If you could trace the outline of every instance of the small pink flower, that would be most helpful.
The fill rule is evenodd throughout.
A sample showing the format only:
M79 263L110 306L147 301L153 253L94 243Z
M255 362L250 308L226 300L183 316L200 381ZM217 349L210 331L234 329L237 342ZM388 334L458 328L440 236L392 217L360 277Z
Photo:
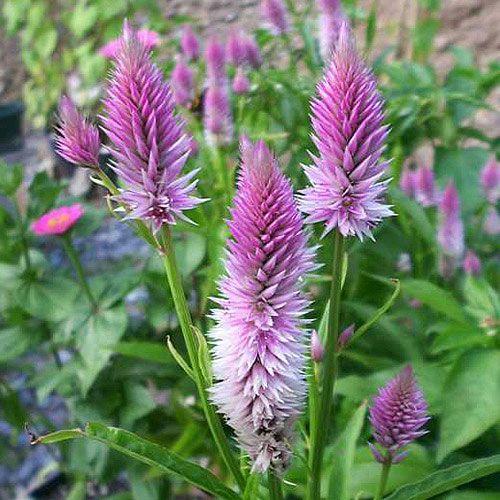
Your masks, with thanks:
M181 49L183 54L187 59L189 61L197 60L200 53L200 49L199 42L191 26L189 25L185 25L182 32L180 42Z
M324 354L324 347L320 338L316 330L313 330L311 334L311 357L314 362L319 363L323 360Z
M481 262L478 256L473 251L469 250L466 253L463 263L463 268L465 272L469 275L476 276L480 274L481 270Z
M487 199L490 203L495 204L500 198L500 163L496 161L496 157L491 157L484 167L481 172L480 177L481 184Z
M250 82L243 68L238 68L232 84L232 89L234 93L239 95L247 93L250 89Z
M150 50L159 45L160 41L160 35L156 32L145 29L137 30L137 37L142 44L149 50ZM121 42L122 38L120 37L112 40L103 46L99 50L99 54L104 57L110 59L114 59L119 52L121 46Z
M41 236L46 235L60 235L64 234L74 226L84 213L83 207L78 203L68 206L64 206L56 208L48 212L35 221L31 226L32 231L37 235Z

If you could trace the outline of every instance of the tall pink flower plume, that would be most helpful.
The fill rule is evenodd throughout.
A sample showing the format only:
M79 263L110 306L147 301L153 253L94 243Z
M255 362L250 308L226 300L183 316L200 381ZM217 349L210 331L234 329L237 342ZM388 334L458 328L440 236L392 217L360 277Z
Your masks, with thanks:
M125 22L122 42L109 82L104 103L103 127L111 142L111 149L115 162L114 169L125 185L119 197L130 210L129 217L149 221L155 231L165 224L175 224L178 218L190 221L183 212L196 206L204 200L191 196L198 181L193 180L197 170L182 176L182 170L189 154L190 138L185 134L183 124L174 114L174 101L169 86L163 79L162 73L151 60L148 49L142 44L133 30Z
M31 226L32 231L38 236L51 235L60 235L64 234L70 230L84 214L83 207L78 203L68 206L62 206L54 209L48 212L35 221Z
M198 60L200 51L199 41L190 25L184 25L181 35L180 42L181 51L188 61Z
M306 345L306 337L302 329L308 304L301 292L302 277L313 268L313 251L307 248L307 239L302 220L294 202L292 187L280 169L277 162L262 141L253 144L242 138L241 149L241 169L229 226L232 237L229 241L226 256L226 273L219 283L221 298L215 299L219 306L213 313L216 325L210 334L213 341L213 366L216 382L212 389L212 399L235 432L241 445L248 453L253 463L253 470L263 472L270 467L279 472L285 469L291 457L290 444L293 424L303 408L305 393L304 368Z
M251 36L246 36L246 56L248 64L253 68L256 69L260 68L262 64L262 55L259 47L255 39Z
M480 178L482 187L487 199L490 203L495 204L500 198L500 163L496 161L496 157L491 157L482 170Z
M228 62L234 66L242 66L246 62L247 58L247 47L246 36L241 31L237 29L232 29L227 40L226 51L227 49L227 58Z
M237 69L232 85L232 89L235 94L243 94L247 93L250 89L250 82L243 68L241 67Z
M262 15L270 29L276 34L279 35L286 33L289 29L288 12L283 0L261 0L261 9Z
M137 31L136 35L138 39L144 46L148 50L150 50L157 46L160 42L160 38L159 34L153 31L145 29L142 29ZM112 40L99 49L99 54L106 58L111 59L116 58L120 50L122 43L122 38L118 38Z
M433 169L422 164L415 172L415 199L424 207L428 207L436 205L439 203L439 196L434 177Z
M479 258L476 253L471 250L467 250L463 263L463 268L465 272L469 275L476 276L480 274L481 270L481 262Z
M206 141L212 145L225 145L231 143L233 136L233 125L228 87L226 84L221 86L209 86L204 97L204 114L203 118Z
M489 235L494 236L500 234L500 216L495 207L489 207L484 220L483 227L484 231Z
M226 67L226 54L224 45L215 37L211 37L208 41L206 46L205 55L206 70L208 83L209 86L214 86L225 85L227 80Z
M458 193L453 183L450 181L444 192L439 208L439 224L437 237L442 251L446 256L458 259L462 256L465 248L464 241L464 231L460 213L460 203Z
M177 62L173 70L172 70L170 83L176 104L182 106L187 106L193 101L194 95L194 72L185 62L181 57Z
M318 7L320 12L319 21L319 39L320 51L323 61L328 62L337 42L341 27L343 23L347 22L347 19L343 12L340 0L318 0Z
M384 457L375 446L370 443L370 447L376 460L383 463L387 461L398 464L407 454L403 448L426 433L423 427L428 421L427 406L424 396L417 383L411 366L407 366L393 379L388 382L386 386L380 389L370 409L370 421L374 429L373 435L380 446L388 452Z
M414 198L416 190L416 171L413 170L406 166L402 169L399 185L401 190L410 198Z
M56 147L58 154L71 163L92 168L99 166L99 159L100 141L98 128L80 114L72 101L68 97L63 96L60 103L58 116L59 120L57 127Z
M319 151L319 157L313 156L314 165L305 166L305 172L312 185L301 192L300 199L301 209L308 214L306 222L325 222L325 235L336 227L343 236L354 235L362 239L365 235L372 237L372 229L385 217L394 215L382 199L388 180L381 180L389 163L380 160L388 132L388 126L384 125L383 100L376 87L375 77L362 61L355 49L348 26L345 22L341 28L337 45L332 55L330 66L317 88L318 95L312 102L312 123L314 131L313 139Z

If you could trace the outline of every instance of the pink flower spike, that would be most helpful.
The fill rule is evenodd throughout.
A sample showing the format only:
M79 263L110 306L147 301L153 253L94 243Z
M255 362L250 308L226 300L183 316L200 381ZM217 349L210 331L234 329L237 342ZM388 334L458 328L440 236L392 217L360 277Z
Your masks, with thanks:
M104 103L103 127L110 140L112 153L115 161L114 169L124 185L118 197L129 210L127 218L140 219L150 223L154 231L158 231L164 224L176 224L179 219L191 221L183 212L194 208L204 201L193 196L196 185L196 170L186 174L182 172L189 154L190 138L185 132L184 123L175 115L173 97L169 86L164 80L161 70L152 62L150 52L139 40L135 32L125 23L122 43L109 82Z
M438 202L438 196L434 178L434 172L429 166L420 166L415 173L415 199L424 207L428 207L436 205Z
M312 186L300 191L299 200L302 211L308 214L307 223L323 222L325 226L323 236L337 228L343 236L356 236L362 240L366 236L373 238L372 229L387 216L395 215L383 199L389 180L381 180L389 163L381 160L389 128L384 124L383 100L376 87L375 77L362 61L355 49L348 25L344 23L341 28L338 43L332 55L330 66L317 87L317 97L312 100L312 123L314 131L313 139L319 151L319 156L313 156L313 165L303 167Z
M56 147L58 154L71 163L82 166L93 168L97 167L99 163L100 137L98 129L79 113L73 102L67 97L63 95L59 107L59 122L56 128L57 133L56 142Z
M500 216L497 211L495 207L489 207L484 221L483 228L486 234L493 236L500 234Z
M292 454L293 425L303 409L306 387L304 378L306 338L303 330L308 303L302 292L303 276L314 268L312 250L307 248L307 237L300 214L295 204L292 187L269 150L261 140L254 144L243 138L241 144L241 167L229 227L232 236L228 243L226 255L225 274L219 284L220 298L215 299L219 306L213 313L215 325L210 334L213 344L213 369L216 382L211 389L212 399L236 433L240 444L251 457L254 472L264 472L270 468L280 473L289 465Z
M227 61L234 66L238 67L242 65L246 62L247 54L247 47L246 38L244 34L238 29L233 29L230 33L227 42Z
M338 349L340 350L346 347L347 345L350 341L355 331L355 324L353 323L343 330L339 336L338 341Z
M170 82L176 104L180 106L187 106L193 101L194 95L194 71L180 58L172 71Z
M491 157L483 168L481 172L481 184L486 197L489 203L494 204L500 199L500 163L496 161L496 157Z
M204 121L205 135L208 143L214 145L228 144L232 141L233 135L233 125L227 85L220 86L212 86L207 89L204 99Z
M468 275L475 276L479 275L481 271L481 262L478 256L472 251L468 250L466 253L463 263L463 269Z
M314 362L318 363L322 361L324 356L324 347L318 334L314 329L311 334L311 357Z
M262 15L268 26L274 34L281 35L289 31L288 11L282 0L261 0L261 9Z
M444 192L439 208L439 222L437 239L445 256L455 259L460 259L464 251L464 232L463 225L460 214L460 203L458 193L453 183L450 181Z
M200 49L198 39L193 31L192 27L189 25L185 25L183 28L180 40L180 44L182 52L188 61L193 61L199 59Z
M233 81L232 88L234 93L239 95L247 93L250 89L250 82L243 68L238 68L235 76Z
M140 29L137 33L137 37L140 42L144 45L147 50L150 50L159 45L160 41L160 37L158 33L145 29ZM106 58L111 59L116 58L120 50L121 44L121 37L116 39L112 40L99 49L99 54Z
M83 207L78 203L72 205L59 207L48 212L35 221L31 226L32 231L38 236L51 235L62 235L69 231L83 215L84 213Z
M215 35L209 39L206 46L205 54L205 58L207 77L209 86L216 86L225 84L227 79L226 70L226 55L224 45L221 44Z
M406 196L412 199L415 198L416 188L416 171L411 170L408 166L405 166L402 171L401 174L399 186L402 191L406 194Z
M318 0L318 7L320 12L319 23L319 37L320 51L323 61L328 62L337 42L342 24L348 22L347 19L342 10L340 0Z
M248 63L253 69L259 69L262 65L262 57L259 46L256 41L253 37L247 36L246 39L246 59Z

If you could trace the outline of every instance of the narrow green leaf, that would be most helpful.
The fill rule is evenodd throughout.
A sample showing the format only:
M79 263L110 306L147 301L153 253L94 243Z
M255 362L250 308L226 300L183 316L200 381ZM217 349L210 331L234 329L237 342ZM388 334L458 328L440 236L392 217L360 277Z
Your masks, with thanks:
M156 342L138 341L128 341L126 342L119 342L112 347L113 351L122 355L137 358L148 361L171 365L174 362L167 352L164 345Z
M350 496L351 485L350 482L356 449L356 444L362 429L365 417L367 404L365 401L356 411L349 421L344 431L335 444L333 448L333 455L331 461L332 467L330 473L329 490L327 498L334 498L340 500L348 500Z
M170 337L167 337L167 345L170 352L176 361L179 365L192 380L196 382L194 374L192 370L184 359L181 355L175 348L172 343Z
M467 353L458 359L448 377L443 390L442 413L440 424L440 439L437 454L438 463L450 453L466 445L478 437L489 428L500 421L500 350L476 350Z
M250 474L247 480L246 486L243 495L242 500L255 500L258 496L259 489L260 483L260 474Z
M80 428L75 428L73 429L69 429L61 430L33 439L31 443L32 445L39 444L50 444L72 439L83 437L86 435Z
M418 482L400 488L385 500L423 500L436 497L435 496L477 479L493 473L500 472L500 454L486 458L475 460L457 465L437 471Z
M387 312L394 302L398 296L400 292L401 288L401 284L399 280L394 279L390 281L395 287L394 291L386 302L378 309L374 315L359 328L356 330L351 339L350 342L351 343L358 339L374 324Z
M417 299L436 311L441 313L450 318L465 324L467 320L463 312L463 308L455 299L451 293L428 281L412 279L403 280L401 284L404 292Z
M99 441L116 450L151 466L159 468L166 472L176 474L197 487L220 498L235 500L239 498L237 494L226 486L214 475L209 471L172 453L166 449L152 442L142 438L132 433L118 428L108 427L98 423L88 423L85 434L90 438Z
M196 338L198 345L198 362L207 385L211 386L213 377L212 373L211 364L211 360L207 342L201 331L192 325L192 329Z

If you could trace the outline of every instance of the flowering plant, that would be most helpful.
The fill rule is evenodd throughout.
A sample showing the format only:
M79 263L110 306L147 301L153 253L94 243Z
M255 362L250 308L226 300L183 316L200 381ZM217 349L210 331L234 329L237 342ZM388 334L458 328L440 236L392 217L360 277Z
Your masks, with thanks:
M38 346L54 356L47 371L32 375L40 398L60 393L70 409L70 428L45 428L42 421L25 416L33 445L67 442L59 448L76 492L87 482L104 483L114 474L112 449L133 458L125 467L132 494L144 497L147 485L156 499L194 487L218 498L281 498L290 494L306 498L431 498L500 469L489 435L498 418L498 301L493 288L495 276L494 240L498 179L492 141L484 140L483 148L461 148L464 115L456 118L454 138L438 136L443 131L423 112L437 88L452 106L458 92L438 82L428 83L427 96L410 109L397 77L399 65L407 64L421 73L428 69L425 50L415 47L421 62L378 59L371 69L374 11L363 16L332 1L318 1L317 18L289 2L262 2L263 28L252 35L236 27L226 37L200 38L189 24L177 31L179 50L164 73L145 36L126 20L121 35L114 40L99 114L87 118L67 96L60 100L56 143L59 154L91 176L110 214L105 223L127 228L127 238L142 242L138 253L99 271L85 255L86 247L96 245L91 204L61 207L62 188L41 175L32 180L28 197L18 169L3 177L2 192L12 198L16 211L5 216L5 230L20 251L10 253L5 266L13 277L4 302L21 340L31 328L47 333ZM57 274L39 253L53 242L62 242L72 268L63 259ZM417 141L443 144L425 164L416 158ZM352 24L366 21L365 45L358 42ZM112 156L107 166L98 161L102 147ZM138 289L148 297L138 305L130 298ZM420 132L417 139L410 134L409 122ZM318 24L318 41L309 33Z

